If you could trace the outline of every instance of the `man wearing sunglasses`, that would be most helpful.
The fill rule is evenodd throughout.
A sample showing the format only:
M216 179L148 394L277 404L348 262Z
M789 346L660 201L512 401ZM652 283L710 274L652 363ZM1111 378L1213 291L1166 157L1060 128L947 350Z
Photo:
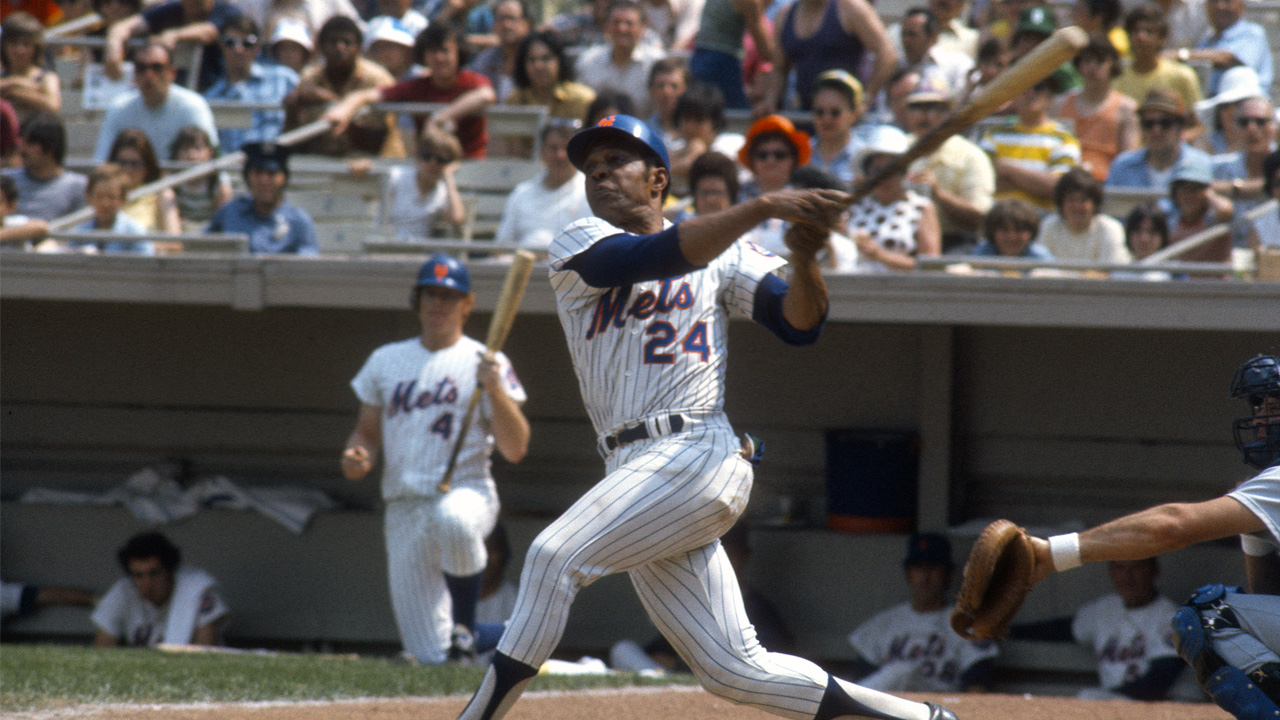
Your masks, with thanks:
M269 103L282 107L283 99L298 86L298 74L286 66L276 64L264 65L255 61L260 48L262 35L257 23L246 15L240 15L227 22L221 32L220 43L226 71L203 96L214 104L221 101L258 102ZM220 128L219 135L223 152L234 152L247 142L273 141L281 132L285 119L283 109L254 111L250 128Z
M111 146L119 132L128 128L139 128L145 132L158 157L169 158L173 140L184 126L197 125L212 139L218 136L212 113L206 100L194 91L174 84L175 72L169 50L159 43L151 43L138 50L133 57L136 91L126 94L109 108L104 117L93 156L95 164L107 161Z
M1215 156L1213 160L1213 189L1217 194L1232 198L1237 218L1267 200L1264 190L1264 161L1276 148L1276 124L1274 105L1266 97L1256 96L1241 100L1233 105L1233 120L1242 139L1242 150ZM1248 223L1238 223L1234 235L1238 248L1247 244Z
M1143 147L1122 153L1113 160L1105 183L1105 187L1146 190L1167 190L1177 170L1186 162L1206 162L1210 158L1206 153L1189 145L1182 140L1182 132L1190 120L1181 96L1172 90L1158 89L1150 91L1137 110ZM1160 201L1167 211L1172 209L1166 197Z
M111 25L107 33L107 42L104 57L104 71L108 77L119 80L122 76L122 63L125 57L125 45L129 39L139 36L150 36L150 41L161 45L172 52L179 43L203 45L197 91L203 91L212 85L223 72L221 56L217 48L220 30L228 20L242 13L236 4L225 0L170 0L152 6L138 14L130 16Z

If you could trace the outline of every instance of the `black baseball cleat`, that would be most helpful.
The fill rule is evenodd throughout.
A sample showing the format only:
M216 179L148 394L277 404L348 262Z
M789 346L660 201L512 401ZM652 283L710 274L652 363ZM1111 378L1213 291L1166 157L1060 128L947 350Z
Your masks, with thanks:
M478 664L478 657L471 632L464 626L459 624L454 627L451 640L451 645L447 654L446 663L463 666L473 666Z
M956 714L950 710L935 703L926 701L925 705L929 707L930 711L929 720L958 720Z

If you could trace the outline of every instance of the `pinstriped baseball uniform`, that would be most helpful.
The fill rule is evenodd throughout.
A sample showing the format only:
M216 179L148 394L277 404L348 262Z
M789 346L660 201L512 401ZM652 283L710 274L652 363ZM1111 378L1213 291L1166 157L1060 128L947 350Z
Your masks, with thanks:
M482 400L458 455L451 492L441 496L435 489L443 476L455 438L472 393L477 389L476 371L483 344L465 336L450 347L433 352L425 348L417 337L377 348L350 384L362 403L381 408L384 469L381 492L386 503L385 525L392 604L405 649L422 663L443 663L454 626L444 574L467 577L481 571L487 560L483 540L495 524L500 504L489 468L494 442L491 430L492 408L487 394ZM526 396L506 356L497 354L507 394L518 403Z
M550 246L550 276L584 399L606 459L607 476L537 537L527 557L515 612L497 651L535 669L549 656L561 637L575 592L606 574L627 571L650 617L705 686L718 695L796 720L815 717L830 677L812 662L763 649L746 617L736 577L718 538L734 524L747 505L753 475L723 411L725 340L729 312L750 318L756 287L769 272L784 264L779 258L740 241L704 268L669 280L640 282L624 288L593 288L565 263L601 239L624 232L599 218L585 218L568 226ZM649 438L610 447L611 434L642 423ZM912 717L914 704L889 697L880 707L901 711L894 717ZM513 700L508 699L493 717L500 717Z

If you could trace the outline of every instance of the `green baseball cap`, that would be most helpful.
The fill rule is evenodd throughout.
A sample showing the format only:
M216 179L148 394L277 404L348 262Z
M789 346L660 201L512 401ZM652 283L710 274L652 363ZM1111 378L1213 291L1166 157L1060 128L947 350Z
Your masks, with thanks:
M1026 32L1033 32L1045 35L1052 35L1057 29L1057 21L1052 11L1044 7L1032 7L1024 10L1020 14L1015 34Z

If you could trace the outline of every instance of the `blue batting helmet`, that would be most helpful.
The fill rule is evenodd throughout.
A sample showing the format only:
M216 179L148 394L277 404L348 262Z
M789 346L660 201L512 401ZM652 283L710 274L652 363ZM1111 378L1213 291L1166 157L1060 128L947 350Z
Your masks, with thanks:
M431 256L420 268L414 290L413 296L416 302L417 293L420 288L431 286L443 287L465 293L471 292L469 273L466 267L458 260L446 254L438 253Z
M629 145L655 160L665 169L670 170L669 155L660 134L656 132L644 121L628 115L611 115L602 119L594 126L581 130L570 139L567 146L567 155L574 167L581 170L591 144L600 138L615 138L620 142Z
M1245 462L1262 469L1280 461L1280 357L1260 354L1241 365L1234 374L1231 385L1231 397L1245 399L1254 411L1250 417L1236 419L1233 424L1234 437L1238 448L1244 456Z

